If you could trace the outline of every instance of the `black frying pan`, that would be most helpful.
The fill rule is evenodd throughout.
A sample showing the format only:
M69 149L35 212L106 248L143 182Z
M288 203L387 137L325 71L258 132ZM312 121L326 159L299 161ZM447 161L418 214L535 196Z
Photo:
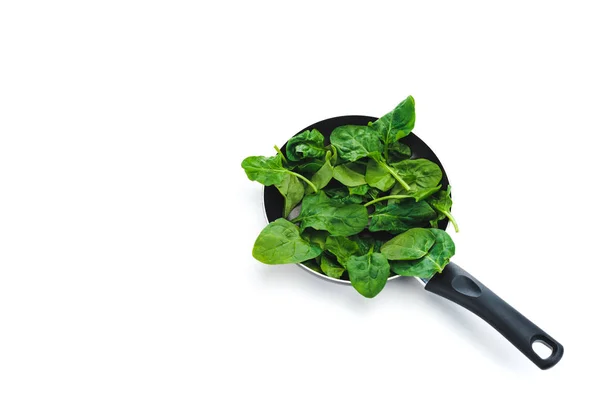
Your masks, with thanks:
M480 317L492 326L541 369L547 369L555 365L561 358L564 351L563 346L513 308L471 275L455 264L450 261L441 274L436 274L429 280L418 278L424 285L425 290L444 297L469 310ZM342 116L321 121L301 130L317 129L324 135L327 145L331 133L336 127L346 125L364 125L378 118L363 116ZM443 175L441 183L444 190L449 184L447 175L440 161L430 148L413 133L401 140L411 148L414 158L425 158L437 164L441 168ZM266 216L269 222L282 217L283 203L284 199L274 186L267 186L264 191L264 204ZM545 358L540 357L533 349L534 342L539 342L551 349L551 354ZM299 263L306 270L328 280L348 284L351 282L324 276ZM449 220L445 219L439 222L439 229L446 229ZM398 275L389 277L394 280Z

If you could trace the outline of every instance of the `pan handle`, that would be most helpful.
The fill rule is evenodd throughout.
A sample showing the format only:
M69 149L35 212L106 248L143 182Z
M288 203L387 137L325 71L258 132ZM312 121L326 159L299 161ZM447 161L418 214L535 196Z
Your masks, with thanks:
M499 332L536 365L543 370L553 367L562 358L564 350L563 346L512 307L471 275L455 264L451 262L444 268L443 272L432 277L426 285L425 290L441 296L469 310L487 322ZM540 342L553 350L548 358L541 358L534 350L532 346L534 342Z

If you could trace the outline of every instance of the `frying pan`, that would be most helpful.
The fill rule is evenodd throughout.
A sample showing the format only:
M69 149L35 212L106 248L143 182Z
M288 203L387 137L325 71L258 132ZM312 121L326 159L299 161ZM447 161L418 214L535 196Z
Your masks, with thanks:
M442 273L436 274L430 279L417 278L424 286L425 290L445 298L469 310L484 320L494 328L535 364L542 369L547 369L555 365L562 357L564 350L563 346L508 304L474 277L451 261L444 269ZM342 116L321 121L303 129L299 133L306 130L315 129L319 130L325 138L325 144L329 143L330 134L336 127L346 125L366 125L377 118L365 116ZM413 133L400 140L410 147L414 158L425 158L435 163L441 168L443 175L441 183L444 190L449 184L447 175L440 161L430 148ZM270 222L282 217L284 199L278 191L275 186L267 186L264 190L264 206L266 218ZM545 358L540 357L534 350L532 345L537 342L541 343L551 349L551 354ZM297 264L307 271L329 281L346 284L351 284L346 280L332 278L317 272L302 264ZM439 222L438 227L445 230L449 221L445 219ZM397 274L387 280L399 278Z

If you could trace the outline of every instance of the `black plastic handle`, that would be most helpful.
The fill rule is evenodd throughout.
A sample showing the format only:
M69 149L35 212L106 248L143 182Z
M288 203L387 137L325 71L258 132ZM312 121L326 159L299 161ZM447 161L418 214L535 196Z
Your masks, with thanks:
M544 370L552 367L562 358L564 350L563 346L530 321L507 303L472 276L451 261L444 269L442 273L431 278L425 287L427 291L434 293L452 301L469 310L487 322L507 339L528 358L540 368ZM547 358L541 358L532 347L533 343L539 341L551 348L553 353Z

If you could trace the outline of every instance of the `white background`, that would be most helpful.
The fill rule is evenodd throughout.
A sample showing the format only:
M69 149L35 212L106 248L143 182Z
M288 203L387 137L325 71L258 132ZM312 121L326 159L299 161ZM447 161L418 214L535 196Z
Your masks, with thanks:
M597 399L598 341L598 198L599 26L593 1L412 2L215 2L140 1L64 2L3 1L0 8L0 399L240 399L556 398ZM423 290L414 279L392 281L376 299L364 299L348 287L322 281L294 266L264 266L251 257L252 242L265 224L261 207L261 185L247 180L239 162L248 155L272 155L272 148L309 124L329 117L351 114L381 116L410 93L418 104L415 132L435 150L450 176L460 234L451 233L458 249L454 260L566 346L563 360L551 370L540 371L491 328L464 310Z

